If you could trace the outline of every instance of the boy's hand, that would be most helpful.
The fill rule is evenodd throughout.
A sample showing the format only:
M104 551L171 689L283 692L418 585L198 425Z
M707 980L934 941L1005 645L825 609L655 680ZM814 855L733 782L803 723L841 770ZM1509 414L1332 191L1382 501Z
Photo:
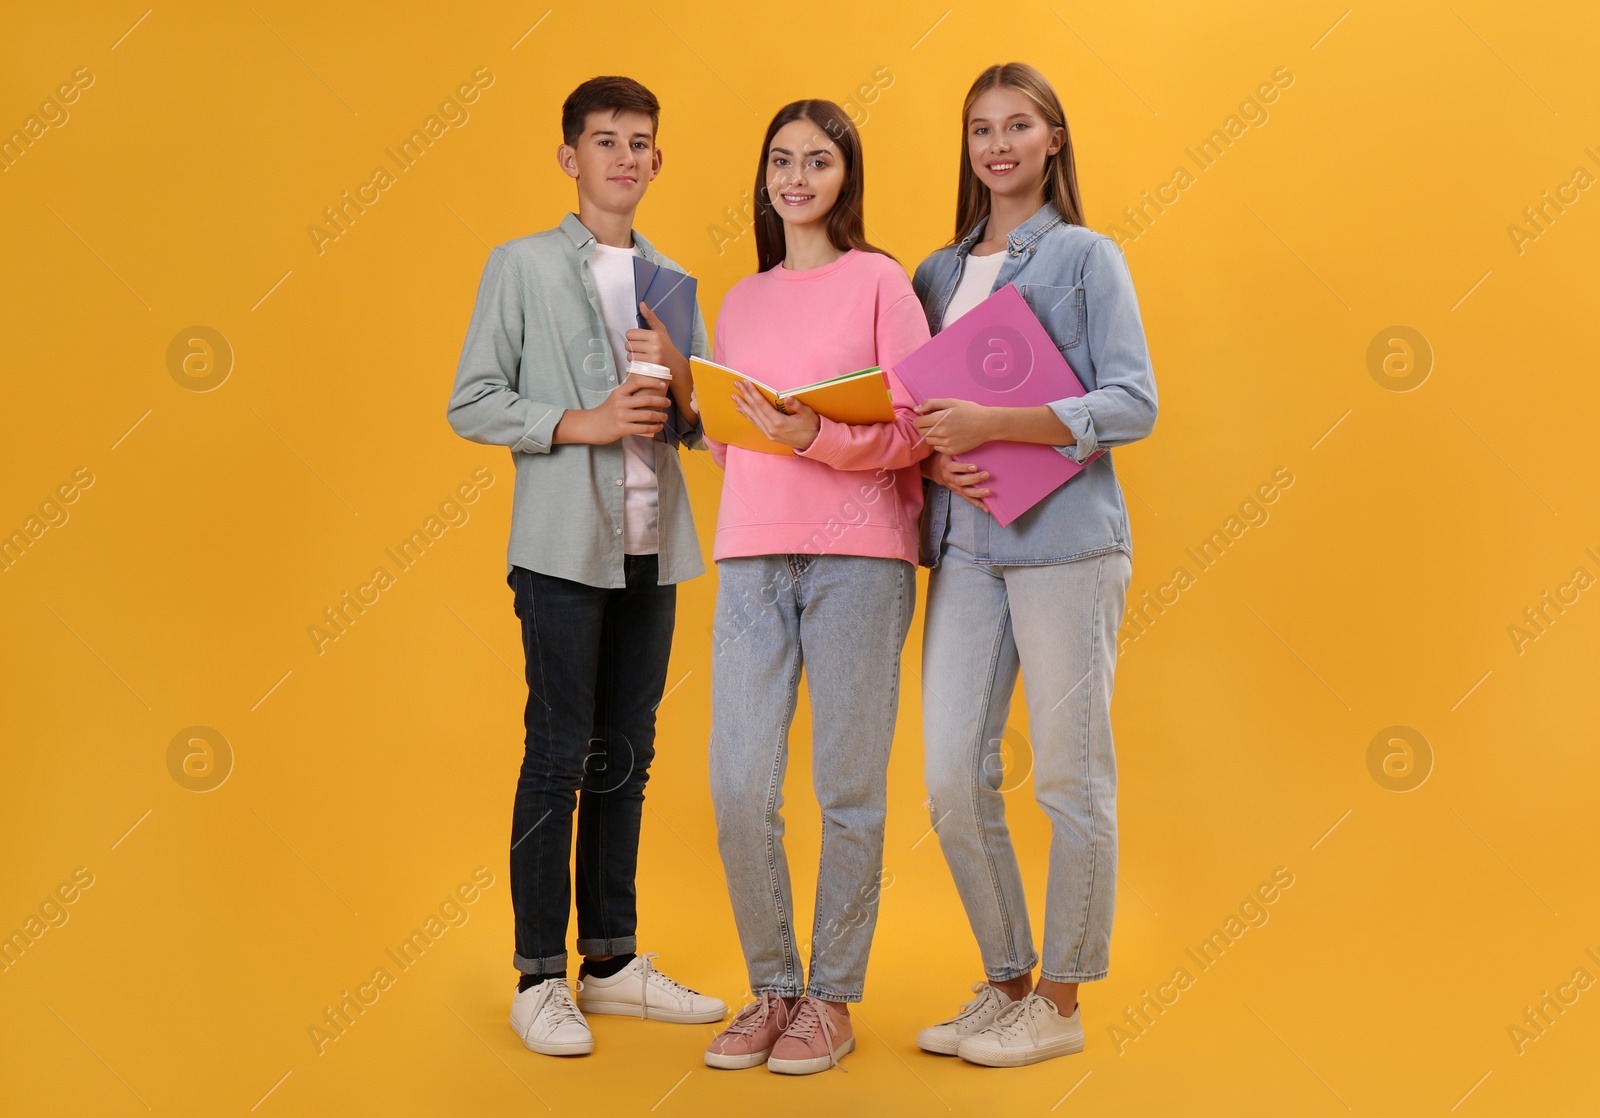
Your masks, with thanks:
M687 373L687 359L675 348L668 330L653 310L641 301L638 305L641 313L649 324L648 328L633 328L625 331L628 359L659 364L671 369L676 377L680 367Z
M603 445L615 442L627 435L653 436L662 429L665 423L668 400L663 382L656 378L633 374L611 392L603 403L592 409L576 409L567 411L557 424L554 441L558 443L584 443Z
M747 382L740 380L736 382L737 394L733 397L736 409L769 439L797 450L804 450L810 447L820 432L820 419L815 411L795 398L779 397L788 413L778 411L758 390Z
M935 453L924 460L923 474L981 509L985 508L981 499L990 495L990 490L982 485L991 475L973 463L959 462L942 453Z
M698 423L698 412L692 401L692 379L688 360L676 348L666 327L652 309L642 301L638 304L641 313L650 325L649 329L635 328L626 332L629 358L666 366L672 372L671 396L690 427Z

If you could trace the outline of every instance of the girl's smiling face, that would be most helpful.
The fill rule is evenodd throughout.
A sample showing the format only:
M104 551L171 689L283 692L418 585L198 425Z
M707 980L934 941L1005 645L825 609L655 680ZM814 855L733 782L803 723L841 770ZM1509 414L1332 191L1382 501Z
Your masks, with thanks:
M789 122L775 133L767 154L765 187L771 204L785 223L798 225L825 219L839 196L845 180L843 160L835 144L817 124L802 119Z
M979 180L993 192L1000 195L1029 194L1043 184L1047 159L1060 150L1065 138L1065 129L1051 127L1040 115L1034 102L1019 90L1003 85L984 91L975 101L966 126L968 157Z

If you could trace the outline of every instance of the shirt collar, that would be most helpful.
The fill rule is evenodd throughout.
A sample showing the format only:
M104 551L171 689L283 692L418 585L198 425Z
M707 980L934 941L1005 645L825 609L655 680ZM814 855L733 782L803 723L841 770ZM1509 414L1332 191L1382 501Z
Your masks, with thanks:
M1063 220L1055 204L1048 199L1039 210L1019 227L1008 234L1009 249L1016 251L1030 246L1049 229ZM988 223L990 215L984 215L958 245L958 255L966 256L981 237Z
M559 227L575 249L584 249L586 245L597 243L593 234L579 219L575 213L568 211L561 221ZM632 232L634 245L645 259L656 262L656 254L652 244L635 228Z

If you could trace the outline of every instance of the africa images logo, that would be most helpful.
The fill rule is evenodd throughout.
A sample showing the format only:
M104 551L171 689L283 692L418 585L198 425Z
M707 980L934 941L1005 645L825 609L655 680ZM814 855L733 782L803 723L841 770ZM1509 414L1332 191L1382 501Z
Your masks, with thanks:
M974 382L986 390L999 393L1013 391L1024 383L1033 370L1034 358L1032 347L1025 337L1015 329L997 325L975 336L969 344L967 354L967 369Z

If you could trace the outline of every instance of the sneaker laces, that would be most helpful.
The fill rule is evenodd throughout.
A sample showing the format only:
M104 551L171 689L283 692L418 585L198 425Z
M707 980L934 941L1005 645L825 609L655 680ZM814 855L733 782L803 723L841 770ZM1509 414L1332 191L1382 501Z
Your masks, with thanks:
M771 993L760 995L758 1000L744 1007L724 1030L724 1034L752 1035L765 1025L772 1012L773 1003L778 1002L781 1006L781 1000Z
M587 1024L573 997L573 991L565 978L550 978L543 984L549 988L539 1012L535 1014L533 1020L543 1015L549 1028L553 1030L568 1024ZM580 991L583 985L580 979L577 984Z
M951 1018L939 1023L943 1025L952 1025L960 1023L983 1008L991 998L990 990L996 995L1000 994L989 982L975 982L970 989L976 996L971 1000L962 1004L960 1012Z
M652 962L660 953L648 952L637 955L642 980L641 993L641 1009L648 1010L648 996L652 983L656 983L660 989L681 1001L699 993L678 982L656 968Z
M795 1010L795 1014L784 1034L810 1043L820 1029L827 1049L830 1066L845 1070L835 1056L835 1037L836 1029L831 1012L820 999L807 995L802 997Z
M1025 1031L1031 1043L1038 1045L1037 1026L1035 1020L1037 1008L1044 1007L1050 1012L1056 1012L1053 1001L1031 992L1024 998L1014 1002L1002 1010L991 1027L1007 1039L1013 1039Z

